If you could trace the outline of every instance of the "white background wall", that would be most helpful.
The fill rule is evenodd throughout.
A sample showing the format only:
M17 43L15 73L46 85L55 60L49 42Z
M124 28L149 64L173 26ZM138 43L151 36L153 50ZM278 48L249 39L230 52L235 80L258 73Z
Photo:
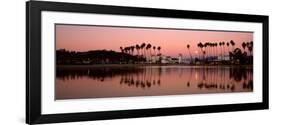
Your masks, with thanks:
M278 0L218 0L196 0L192 1L188 0L64 0L62 1L77 2L84 2L89 3L113 5L132 6L145 7L162 8L205 11L223 12L236 13L255 14L270 15L270 110L249 111L221 113L203 114L159 117L141 118L116 120L94 121L88 122L62 123L77 125L85 124L106 125L110 124L119 125L132 124L137 125L152 124L183 124L196 124L200 125L209 124L223 125L254 124L280 124L281 108L281 90L280 73L279 73L281 61L280 51L281 43L280 35L281 21L281 11L280 4ZM0 106L0 124L6 124L13 125L24 124L25 118L25 0L2 0L0 4L1 13L0 26L0 81L1 86L0 89L0 97L1 101Z

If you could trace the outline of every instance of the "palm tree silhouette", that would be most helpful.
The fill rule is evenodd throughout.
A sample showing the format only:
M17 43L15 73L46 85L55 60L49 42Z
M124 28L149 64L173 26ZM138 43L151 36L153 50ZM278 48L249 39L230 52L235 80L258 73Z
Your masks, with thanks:
M214 43L215 49L215 56L217 56L217 49L218 43Z
M144 43L141 44L142 54L145 59L145 52L144 47L147 45Z
M223 61L224 60L225 48L225 42L223 40L222 44L223 50L223 55L222 53L223 57Z
M133 56L134 54L134 52L135 46L131 46L130 48L131 50Z
M215 58L216 54L216 43L214 43L212 44L213 48L213 55Z
M131 47L128 46L127 49L129 54L131 54Z
M235 42L232 40L231 39L230 43L232 46L232 51L234 51Z
M253 47L253 41L252 41L250 43Z
M155 49L157 48L154 46L153 45L154 55L156 55Z
M149 50L149 58L151 58L151 45L152 44L148 43L146 49L147 50Z
M120 50L123 54L123 50L124 51L122 46L121 45Z
M159 53L160 56L161 52L160 54L161 47L159 46L158 46L157 49Z
M247 44L244 42L242 43L242 47L244 51L245 52L246 52L245 47L246 49Z
M208 51L207 52L209 57L213 56L212 55L212 43L210 42L208 42L206 50L208 47Z
M230 43L228 42L226 43L227 47L227 51L226 56L229 52L229 47Z
M248 43L247 46L248 49L250 53L250 55L252 55L253 45L253 41L252 41Z
M126 54L128 52L128 48L127 47L123 47L125 48L123 49Z
M219 42L220 50L220 54L222 58L222 42Z
M137 56L139 56L139 51L140 47L137 43L135 47L137 51Z
M187 44L187 48L189 53L190 58L190 62L192 62L193 58L192 60L192 56L190 52L190 46L191 45Z
M201 42L196 45L200 48L200 51L201 49L203 60L204 58L203 48L204 46Z
M203 46L203 48L205 48L203 52L204 56L204 61L206 59L206 55L207 51L208 43L205 43Z
M209 42L208 43L208 47L209 51L208 54L209 52L209 57L212 57L213 55L213 43Z

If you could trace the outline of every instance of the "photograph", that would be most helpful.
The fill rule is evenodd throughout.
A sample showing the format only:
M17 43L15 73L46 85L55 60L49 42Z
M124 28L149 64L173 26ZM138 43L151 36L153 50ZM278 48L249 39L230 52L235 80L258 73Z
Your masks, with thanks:
M135 118L181 115L259 110L269 110L269 15L264 15L219 11L175 9L129 6L77 3L41 1L27 1L26 6L26 69L26 98L26 108L26 124L39 124L86 121Z
M204 29L188 29L145 27L94 25L72 24L55 24L55 72L55 100L104 98L123 97L157 96L178 95L205 94L215 94L253 92L253 49L254 45L253 36L253 32L243 31L212 30Z

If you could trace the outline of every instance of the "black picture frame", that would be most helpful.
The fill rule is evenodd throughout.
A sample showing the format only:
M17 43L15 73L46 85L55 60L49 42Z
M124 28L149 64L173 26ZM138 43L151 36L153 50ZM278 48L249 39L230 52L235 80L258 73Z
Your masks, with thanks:
M249 110L268 109L269 107L269 82L268 78L269 74L269 60L268 56L269 40L269 17L262 15L232 14L227 13L205 12L193 11L175 10L148 8L128 7L97 5L70 3L55 2L29 1L26 4L26 123L29 124L52 123L81 121L110 119L129 118L160 116L175 115L192 114L203 113L224 112ZM208 105L202 106L180 107L158 108L148 109L126 110L78 113L52 114L45 115L41 113L41 11L77 12L82 13L96 13L103 14L126 15L157 17L163 17L187 19L198 19L211 20L230 21L253 22L262 23L262 38L263 56L262 54L263 75L262 102L258 103L224 104L226 105Z

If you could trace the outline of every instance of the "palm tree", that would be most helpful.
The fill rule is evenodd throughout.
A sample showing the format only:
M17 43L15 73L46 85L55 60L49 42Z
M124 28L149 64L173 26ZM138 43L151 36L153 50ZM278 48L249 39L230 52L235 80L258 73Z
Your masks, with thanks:
M187 47L189 54L191 62L190 60L191 63L193 59L192 60L192 56L190 52L190 46L191 45L187 44Z
M134 52L135 46L131 46L130 48L131 50L133 56L134 54Z
M129 55L130 53L131 55L131 48L130 47L126 47Z
M147 43L146 50L149 50L150 54L149 52L150 56L149 54L148 58L152 57L151 56L151 51L150 47L151 49L151 44L149 43L148 45Z
M131 56L132 50L131 52L131 48L132 47L128 46L128 51Z
M204 46L201 42L196 45L200 48L200 49L202 53L202 57L204 58L203 48Z
M149 43L147 46L150 52L150 57L152 55L151 50L152 45Z
M160 54L161 47L159 45L157 48L158 52L157 56L159 56L157 63L161 63L162 57L161 56L161 52ZM158 80L159 82L160 84L160 80Z
M222 47L222 42L219 42L220 49L221 53L220 51L221 58L222 56L222 49L221 45Z
M230 43L232 46L232 51L234 51L235 42L232 40L231 39Z
M207 52L205 51L207 51L208 43L205 43L203 46L203 48L205 48L203 53L204 55L204 60L206 57L207 56L205 56ZM207 59L208 59L209 58L207 58Z
M160 54L161 47L159 46L158 46L157 49L159 53L160 56L161 52Z
M123 49L125 54L126 52L127 54L127 47L125 47Z
M213 57L214 55L214 43L210 43L210 56Z
M253 45L253 41L252 41L248 43L247 46L248 49L250 53L250 55L252 55Z
M123 54L123 50L124 51L122 46L121 45L120 49Z
M142 54L145 59L145 52L144 47L147 45L144 43L141 44Z
M209 55L208 53L209 57L212 57L213 53L213 43L211 42L208 43L209 53L208 51Z
M217 56L216 55L216 43L214 43L216 42L212 43L213 51L212 49L213 53L213 57Z
M224 60L225 48L225 42L223 40L222 44L223 48L223 60Z
M156 54L155 50L156 48L154 45L153 47L154 53L154 57Z
M213 46L211 42L209 42L208 45L209 52L208 53L210 54L208 54L210 58L212 55L212 48Z
M137 51L137 56L139 56L139 51L140 47L137 43L135 47Z
M217 49L218 43L214 43L215 49L215 56L217 53Z
M229 47L230 43L228 42L226 43L227 47L227 51L226 55L228 55L229 51Z
M247 45L244 41L242 44L242 49L243 47L244 52L246 52L245 49Z
M124 52L124 50L122 46L120 46L121 53L125 53ZM121 61L120 63L123 62L123 54L121 56L120 62Z
M253 47L253 41L252 41L250 43Z

